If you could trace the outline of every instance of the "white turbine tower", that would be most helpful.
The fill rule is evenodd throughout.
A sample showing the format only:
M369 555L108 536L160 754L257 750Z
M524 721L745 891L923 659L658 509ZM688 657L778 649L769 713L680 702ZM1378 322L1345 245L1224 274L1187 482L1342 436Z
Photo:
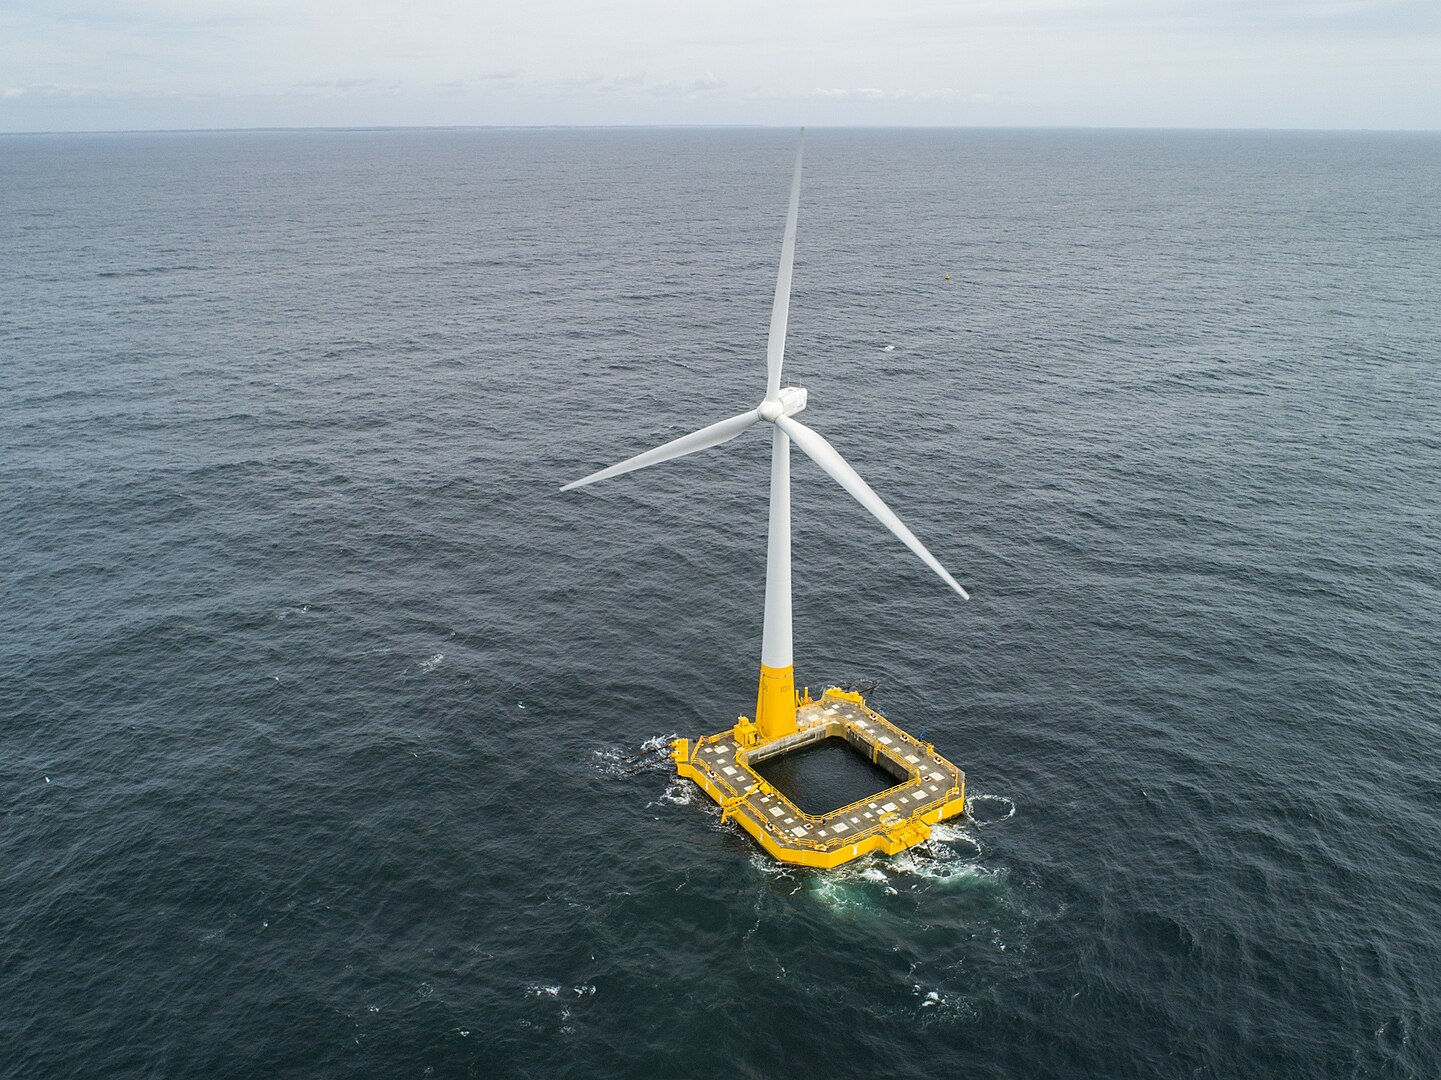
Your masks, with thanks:
M789 449L792 441L870 512L964 599L969 595L887 505L823 437L794 418L808 403L805 388L780 386L789 304L804 146L803 132L796 159L767 345L768 378L766 392L758 406L562 486L563 492L719 445L761 422L772 424L772 451L766 587L759 690L755 720L763 743L796 732L796 703L792 648L792 625Z

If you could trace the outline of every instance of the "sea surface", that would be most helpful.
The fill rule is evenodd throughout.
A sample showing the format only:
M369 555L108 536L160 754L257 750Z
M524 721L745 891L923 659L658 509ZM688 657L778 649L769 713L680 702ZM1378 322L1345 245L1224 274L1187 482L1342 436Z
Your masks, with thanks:
M646 749L728 726L756 700L769 440L755 431L724 447L567 495L563 482L757 403L796 132L757 130L413 130L4 136L0 142L0 1075L7 1077L1439 1077L1441 1060L1441 136L1355 133L811 130L808 140L785 376L810 388L807 416L974 594L965 604L806 459L793 456L797 682L880 682L871 702L967 771L971 811L912 852L822 873L779 868Z

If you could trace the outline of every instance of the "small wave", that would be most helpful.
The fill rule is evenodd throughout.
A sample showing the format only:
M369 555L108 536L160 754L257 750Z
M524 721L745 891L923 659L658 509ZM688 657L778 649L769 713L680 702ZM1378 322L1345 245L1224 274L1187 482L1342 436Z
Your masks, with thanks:
M664 792L655 800L646 804L646 808L651 808L662 802L680 806L687 806L692 803L696 789L695 785L682 778L677 777L669 784Z
M810 895L835 912L847 912L885 905L885 898L937 888L972 887L992 880L997 874L979 865L982 851L980 840L963 825L933 825L930 840L893 856L873 856L831 870L807 872Z
M931 836L927 844L928 849L934 852L944 851L952 855L972 860L979 860L984 852L980 838L969 831L968 826L943 823L932 827Z
M444 655L440 653L436 653L427 659L421 662L417 665L418 669L421 673L428 673L434 670L444 659Z
M968 796L966 806L966 817L979 828L1009 819L1016 814L1016 803L1007 796L979 793Z
M624 758L619 748L607 748L592 751L595 767L601 774L610 777L618 778L626 774L627 769Z
M139 267L122 269L97 271L96 276L102 278L120 278L141 277L171 273L190 272L201 270L200 266L192 264L180 264L182 265Z
M799 881L801 872L791 865L779 862L762 851L758 850L753 850L750 861L753 868L763 875L770 878L792 880L797 882L794 891L799 891L803 884Z
M963 1018L974 1016L974 1007L968 998L936 988L928 988L920 984L913 984L912 993L919 1000L918 1010L932 1010L927 1019L944 1017Z
M972 856L956 854L947 850L937 851L929 845L922 845L893 857L892 864L898 874L923 882L928 886L967 887L989 881L994 875L979 865Z
M817 874L810 879L810 895L835 914L858 912L870 906L873 889L866 887L865 880L860 874L833 872Z
M573 1015L571 1003L594 996L598 990L594 984L585 983L569 986L560 984L533 983L526 986L525 992L528 997L560 1003L554 1016L558 1032L563 1035L569 1035L575 1033L575 1028L571 1023ZM521 1020L522 1026L536 1027L531 1021Z
M668 751L677 736L673 733L669 735L657 735L641 743L638 749L631 751L619 746L602 748L592 751L596 769L604 775L614 778L625 778L643 773L671 770L671 758Z

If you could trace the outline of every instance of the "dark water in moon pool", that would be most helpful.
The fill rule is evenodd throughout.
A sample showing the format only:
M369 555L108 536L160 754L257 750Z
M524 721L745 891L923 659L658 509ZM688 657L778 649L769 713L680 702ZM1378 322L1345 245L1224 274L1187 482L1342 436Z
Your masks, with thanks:
M564 497L559 484L756 402L795 134L785 131L440 131L8 137L0 139L0 920L0 1072L7 1076L365 1076L1426 1077L1441 1075L1441 700L1441 198L1441 137L1403 135L822 131L810 134L786 373L811 390L808 416L975 594L964 605L803 458L795 460L797 677L881 682L874 702L968 771L973 814L912 853L828 873L781 871L662 767L632 772L624 758L650 741L723 728L755 702L768 448L762 436Z
M843 737L832 736L804 748L754 764L759 775L785 795L804 812L817 815L825 814L887 789L906 780L904 775L893 776L851 747Z

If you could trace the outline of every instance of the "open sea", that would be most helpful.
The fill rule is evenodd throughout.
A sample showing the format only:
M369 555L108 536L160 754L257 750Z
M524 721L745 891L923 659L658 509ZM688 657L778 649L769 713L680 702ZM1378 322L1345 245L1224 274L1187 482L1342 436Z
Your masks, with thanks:
M0 136L0 1077L66 1077L1419 1078L1441 1074L1441 134L813 129L808 138L785 376L810 388L807 422L831 441L969 589L965 604L798 452L793 455L797 683L880 682L871 703L966 770L972 810L914 851L825 873L782 869L644 748L726 727L754 707L762 607L769 442L762 429L718 449L562 496L560 484L757 403L796 132L785 130L287 130L277 132Z

